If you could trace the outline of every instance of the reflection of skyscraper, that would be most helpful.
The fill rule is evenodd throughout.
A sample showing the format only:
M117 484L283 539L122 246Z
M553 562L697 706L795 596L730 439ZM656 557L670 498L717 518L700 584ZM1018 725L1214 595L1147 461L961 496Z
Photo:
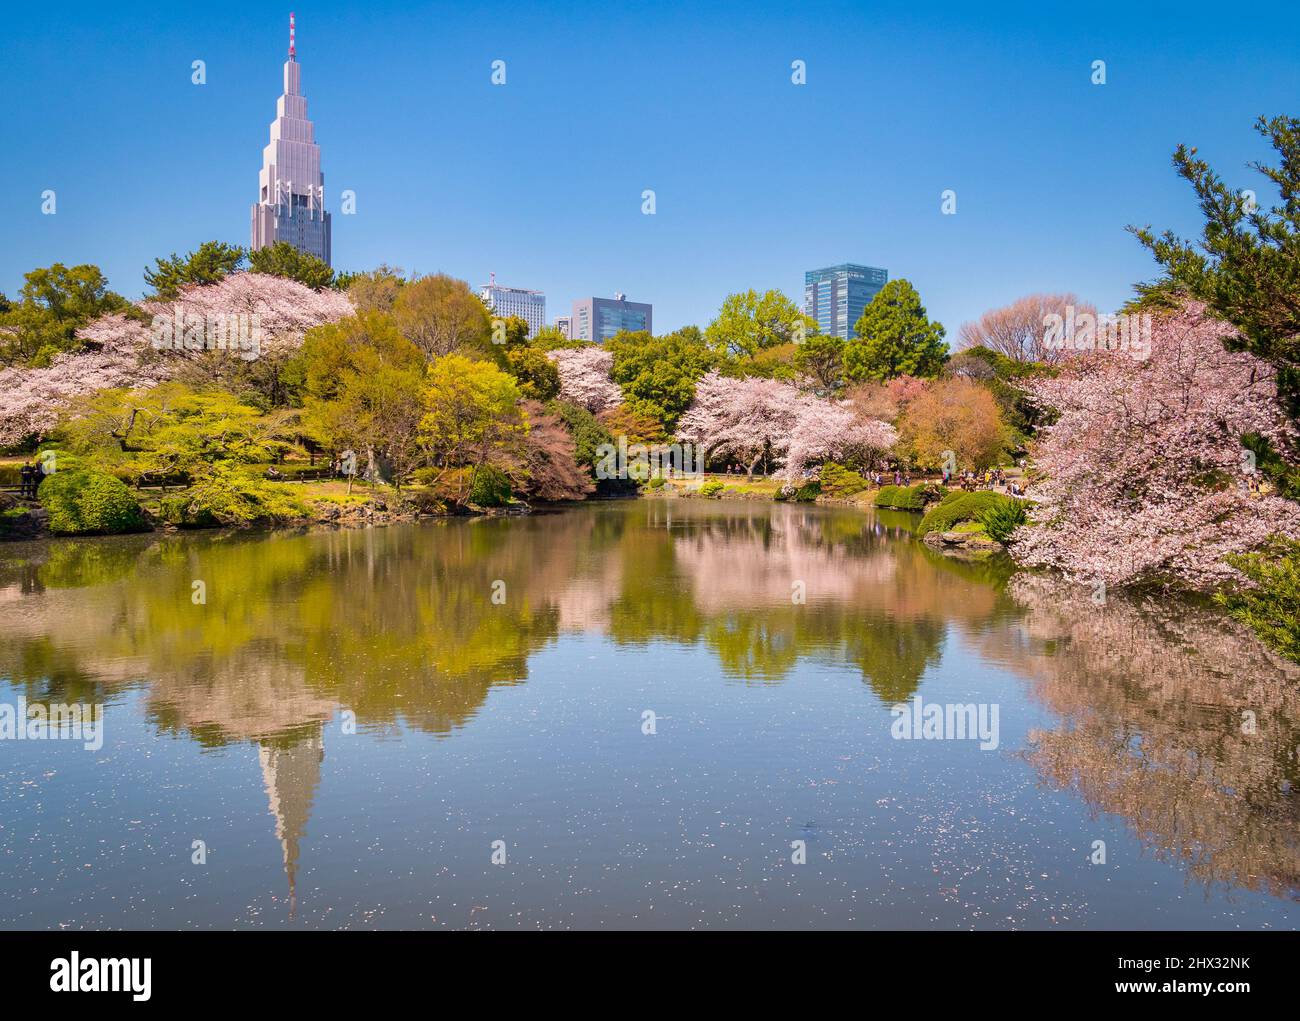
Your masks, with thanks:
M323 759L323 734L319 731L293 746L270 742L259 745L259 758L271 814L276 818L276 835L282 846L283 864L288 879L291 916L296 906L296 876L300 853L300 844L310 816L315 790L319 784L321 763Z
M307 102L301 91L301 69L296 60L293 17L291 13L289 56L283 67L284 91L277 104L277 115L270 127L270 140L263 153L263 165L259 175L259 198L252 208L252 249L256 250L284 240L327 263L331 262L331 219L324 209L323 176L320 167L320 150L314 139L314 126L307 116Z

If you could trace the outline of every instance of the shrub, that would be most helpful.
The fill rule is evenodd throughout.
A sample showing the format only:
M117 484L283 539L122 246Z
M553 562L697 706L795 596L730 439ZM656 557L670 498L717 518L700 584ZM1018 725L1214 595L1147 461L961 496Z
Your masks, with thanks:
M160 513L168 523L182 527L207 527L243 524L255 521L284 521L303 516L306 512L303 506L285 485L266 481L254 467L217 461L185 491L161 498Z
M726 487L722 481L714 479L703 483L699 491L701 495L707 498L711 498L717 496Z
M650 479L647 484L649 489L656 490L663 488L666 482L665 477L657 475Z
M820 474L820 490L823 495L838 498L847 498L868 488L868 482L862 475L835 462L829 461L822 466Z
M38 493L39 500L48 513L50 532L59 535L112 534L147 530L149 526L138 504L125 484L109 475L80 468L66 468L47 476L42 480Z
M1016 529L1027 522L1028 518L1024 501L1009 498L1008 502L999 503L981 513L979 520L990 537L999 542L1005 544Z
M510 501L512 493L510 481L504 471L494 465L484 464L479 467L474 475L470 493L470 502L481 507L497 507L505 505Z
M816 481L810 481L797 487L790 485L783 486L775 495L776 501L791 502L813 502L821 492L821 484Z
M889 485L881 487L874 499L875 506L895 509L923 511L928 504L951 496L948 490L941 485L930 483L921 483L911 487L905 487Z
M949 531L959 522L968 521L979 522L985 513L995 508L1019 502L1013 498L989 491L965 492L946 499L928 511L918 526L917 535L922 537L932 531Z
M1225 606L1234 618L1255 630L1263 641L1290 659L1300 661L1300 542L1278 538L1261 552L1228 556L1226 560L1250 581L1252 587L1240 586L1215 594L1216 601Z

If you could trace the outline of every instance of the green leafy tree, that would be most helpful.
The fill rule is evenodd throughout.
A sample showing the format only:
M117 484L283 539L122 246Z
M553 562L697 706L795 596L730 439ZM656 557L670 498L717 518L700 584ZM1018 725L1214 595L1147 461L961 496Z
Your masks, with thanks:
M1279 536L1264 551L1228 557L1228 562L1245 576L1250 584L1217 593L1216 600L1238 620L1253 628L1266 643L1292 660L1300 661L1300 543Z
M454 353L494 353L491 343L490 313L482 301L464 282L443 273L419 278L402 286L393 304L393 315L403 334L431 358Z
M38 492L39 500L48 513L50 531L56 535L108 534L143 531L149 527L138 504L127 487L118 479L105 473L80 466L52 473L42 481Z
M237 270L244 264L246 253L243 248L215 240L205 242L197 249L182 257L174 253L168 258L156 258L154 269L145 268L144 282L153 289L155 297L166 300L176 299L182 287L189 285L207 285L216 283Z
M621 386L627 403L632 410L657 417L671 434L678 420L694 399L696 381L717 364L717 356L705 342L697 327L686 327L671 334L655 338L644 332L624 332L613 337L603 346L613 354L612 380Z
M471 359L462 355L450 354L438 358L429 366L423 391L424 414L420 422L419 435L432 462L428 479L435 487L450 469L469 468L467 483L471 491L481 466L507 457L516 440L527 430L527 424L519 410L520 391L514 379L491 363Z
M305 421L311 438L335 455L348 448L365 457L367 476L373 481L386 473L398 488L424 460L418 437L422 415L425 360L420 350L402 335L392 317L376 312L363 312L333 324L316 327L305 335L303 348Z
M372 271L338 274L335 285L345 290L358 311L368 311L391 312L401 289L407 281L402 269L382 264Z
M250 252L249 257L250 268L254 272L291 279L317 291L332 286L335 272L322 260L297 248L288 242L278 241L270 245Z
M107 280L98 267L88 264L69 267L60 262L47 267L35 269L26 274L19 301L6 303L9 310L0 312L0 364L22 363L36 366L47 365L55 355L79 349L81 345L75 336L78 329L103 314L115 312L133 313L134 307L124 298L108 289Z
M544 351L581 347L586 342L569 338L567 334L561 332L557 327L547 326L538 331L532 341L532 345L538 349Z
M915 288L904 278L888 282L864 310L855 327L856 338L846 345L843 358L846 376L853 381L884 380L903 375L934 376L940 371L947 356L944 326L930 320Z
M556 398L560 389L560 377L557 365L542 351L534 348L523 346L507 350L505 357L505 369L515 378L523 397L544 402Z
M791 300L778 290L769 290L761 294L752 289L743 292L727 295L716 319L709 325L704 335L705 342L719 358L752 358L762 351L787 344L797 343L817 329L816 321L805 315Z
M1229 342L1230 348L1250 351L1276 366L1295 413L1300 397L1300 241L1300 117L1259 118L1255 129L1268 140L1280 157L1276 166L1256 162L1249 164L1280 192L1281 204L1269 207L1248 191L1229 186L1194 149L1181 144L1172 156L1176 172L1193 186L1205 222L1198 242L1181 239L1169 230L1157 236L1149 227L1128 227L1162 266L1165 274L1160 280L1137 285L1137 307L1164 308L1177 294L1187 294L1204 302L1212 313L1237 327L1242 336Z
M843 385L843 365L845 342L834 335L811 334L799 345L793 357L793 365L797 371L809 377L822 394L833 393Z

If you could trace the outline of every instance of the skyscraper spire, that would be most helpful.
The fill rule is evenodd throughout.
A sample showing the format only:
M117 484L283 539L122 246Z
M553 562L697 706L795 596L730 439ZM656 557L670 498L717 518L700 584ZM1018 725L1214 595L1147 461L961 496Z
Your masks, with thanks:
M283 66L283 92L277 104L276 118L270 125L270 141L263 151L263 162L259 177L258 199L251 211L251 249L257 250L280 241L285 241L329 264L331 260L331 225L329 213L325 211L320 153L301 87L302 66L296 62L295 18L291 12L289 55Z

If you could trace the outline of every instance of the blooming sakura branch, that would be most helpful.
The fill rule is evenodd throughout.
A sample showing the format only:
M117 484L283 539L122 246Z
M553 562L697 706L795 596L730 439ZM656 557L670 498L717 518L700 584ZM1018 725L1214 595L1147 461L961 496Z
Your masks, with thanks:
M260 314L237 313L204 315L177 308L154 316L151 326L151 346L158 351L219 351L237 354L249 362L261 355L263 333Z
M86 750L98 751L103 745L103 704L55 704L29 703L25 697L19 697L16 704L0 703L0 740L65 740L82 741Z
M1104 351L1127 351L1136 360L1145 360L1150 356L1152 337L1152 320L1149 313L1122 315L1077 311L1073 305L1066 305L1065 314L1049 313L1043 317L1044 332L1043 347L1046 351L1070 351L1081 352Z

